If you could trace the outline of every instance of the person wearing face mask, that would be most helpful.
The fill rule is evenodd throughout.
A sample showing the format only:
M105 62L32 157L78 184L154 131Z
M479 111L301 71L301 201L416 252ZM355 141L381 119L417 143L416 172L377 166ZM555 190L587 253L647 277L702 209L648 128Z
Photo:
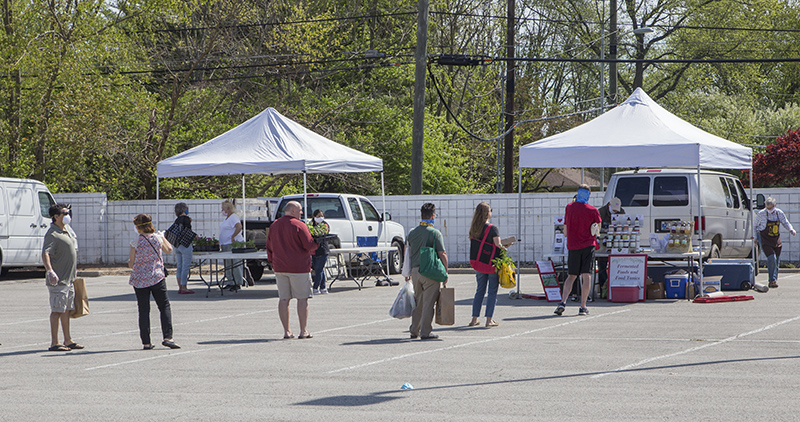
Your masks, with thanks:
M65 204L56 204L48 208L52 223L44 238L42 253L42 259L46 272L46 282L49 292L49 298L51 309L50 319L51 337L51 345L48 351L69 351L75 349L83 349L84 347L73 340L70 333L70 310L74 309L75 293L73 283L76 277L77 263L77 255L74 236L70 234L69 225L71 221L70 211ZM64 344L60 343L58 338L59 322L64 336Z
M225 218L220 225L220 236L219 243L223 252L231 252L233 242L244 242L241 220L236 213L236 209L231 201L225 200L221 206L222 214ZM242 260L228 260L224 260L226 278L232 291L238 290L243 284L243 264Z
M587 302L591 287L591 274L594 250L598 247L595 236L592 232L592 225L596 223L599 225L602 221L598 209L588 203L590 192L589 186L581 183L575 201L566 206L564 219L566 228L568 256L567 260L568 276L563 286L562 299L568 297L574 282L579 275L582 279L581 290L581 303L578 315L588 315ZM557 307L554 313L560 316L565 310L566 302L561 302Z
M765 208L757 213L755 221L755 230L758 235L760 247L767 257L768 279L770 288L778 288L777 280L778 270L780 263L780 257L782 246L779 229L781 224L790 232L792 236L796 236L796 231L786 217L783 211L777 208L775 199L769 196L765 202Z
M411 272L410 276L405 277L406 283L410 280L413 284L415 302L416 306L413 311L411 325L409 329L411 339L421 338L422 340L437 339L438 335L432 333L432 325L434 314L434 307L439 297L440 291L440 283L419 274L421 248L426 246L434 248L445 269L448 267L448 258L444 246L442 233L434 227L436 214L435 205L431 203L424 203L421 208L421 220L418 226L411 230L407 236L406 247L409 251L409 257ZM447 279L441 285L446 288Z
M313 212L313 219L308 223L309 229L313 237L319 241L319 246L312 258L313 280L313 294L328 294L326 287L326 281L324 269L329 256L330 248L327 242L322 236L330 233L330 226L324 220L324 215L322 211L318 209Z

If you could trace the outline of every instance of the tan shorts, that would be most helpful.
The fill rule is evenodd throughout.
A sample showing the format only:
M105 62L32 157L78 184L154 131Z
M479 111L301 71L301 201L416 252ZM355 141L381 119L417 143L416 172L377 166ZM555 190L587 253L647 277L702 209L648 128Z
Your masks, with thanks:
M66 285L60 284L53 286L46 283L49 291L49 299L51 310L51 312L58 313L62 313L74 309L75 293L73 284Z
M306 299L312 297L312 281L310 273L275 273L276 277L276 282L278 289L279 299Z

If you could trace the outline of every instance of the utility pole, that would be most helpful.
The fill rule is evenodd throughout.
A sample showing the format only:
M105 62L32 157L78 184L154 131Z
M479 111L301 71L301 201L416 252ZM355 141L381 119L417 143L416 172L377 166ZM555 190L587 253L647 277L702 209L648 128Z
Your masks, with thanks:
M515 108L514 104L515 82L515 16L515 0L508 0L507 7L507 41L506 56L508 57L507 66L506 91L506 105L505 109L506 125L506 131L510 130L514 125L514 112ZM504 156L504 193L514 193L513 187L514 171L513 165L515 156L514 151L514 133L511 131L505 135Z
M609 57L610 60L609 65L609 94L614 104L617 104L617 65L616 61L617 57L617 0L610 0L610 12Z
M429 0L419 0L418 4L417 41L415 56L415 81L413 118L411 164L411 185L410 194L417 195L422 193L423 154L424 134L424 123L427 53L428 20Z

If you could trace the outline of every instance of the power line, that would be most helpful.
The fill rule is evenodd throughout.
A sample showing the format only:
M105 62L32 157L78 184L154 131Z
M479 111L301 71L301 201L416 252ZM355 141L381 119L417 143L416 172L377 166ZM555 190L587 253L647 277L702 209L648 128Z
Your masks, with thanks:
M758 28L736 27L706 26L676 25L653 24L647 26L652 28L669 29L716 30L744 31L765 32L779 32L800 33L800 29L786 28ZM565 24L569 25L576 24L605 25L607 22L600 21L578 20L570 20L543 18L527 18L517 16L514 20L523 21L529 21L551 23ZM505 20L508 16L449 12L432 12L429 14L434 14L450 16L500 19ZM619 23L618 26L632 26L632 23Z
M200 31L205 31L215 29L240 29L245 28L303 24L331 22L353 20L358 20L375 18L388 17L412 15L416 15L416 12L401 12L397 13L376 14L347 17L341 17L314 19L310 19L294 21L280 22L264 22L245 24L227 25L183 28L157 29L144 30L140 31L130 31L137 33L181 32Z
M433 86L441 102L446 110L458 127L462 129L469 136L478 140L488 142L492 142L503 138L521 124L539 122L552 120L584 114L602 110L606 108L616 107L616 105L614 104L603 107L596 108L565 114L534 119L530 119L516 122L507 130L503 133L493 138L484 138L475 134L465 127L458 119L452 111L443 96L438 86L437 80L429 65L428 66L428 72L431 78Z

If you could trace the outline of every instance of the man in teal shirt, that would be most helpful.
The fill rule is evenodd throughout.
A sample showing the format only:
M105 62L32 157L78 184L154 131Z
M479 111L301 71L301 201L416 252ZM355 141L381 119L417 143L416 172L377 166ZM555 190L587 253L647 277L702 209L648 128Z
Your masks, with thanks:
M430 279L419 274L420 258L420 249L425 246L432 246L446 269L448 265L448 261L441 232L434 228L435 214L435 205L431 203L425 203L421 208L421 220L419 226L411 230L407 238L406 246L409 250L409 255L411 271L411 276L405 278L407 283L410 279L413 283L416 306L412 314L412 321L409 329L411 339L420 338L424 340L438 338L437 334L432 334L432 325L435 304L438 300L440 287L439 282ZM445 280L442 285L446 286Z

